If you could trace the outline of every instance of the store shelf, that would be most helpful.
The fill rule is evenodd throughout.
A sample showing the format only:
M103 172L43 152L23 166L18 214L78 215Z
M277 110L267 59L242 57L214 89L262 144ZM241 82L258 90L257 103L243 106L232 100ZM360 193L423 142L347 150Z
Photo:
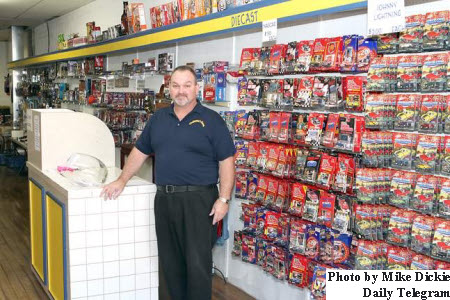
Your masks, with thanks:
M265 0L198 18L122 37L116 39L85 46L50 53L15 61L8 63L8 68L12 69L53 62L111 53L152 46L159 46L196 38L201 38L218 34L244 30L261 26L261 22L273 19L278 19L278 23L282 23L315 16L363 8L367 7L367 0L337 0L333 1L325 0L306 1L302 0Z

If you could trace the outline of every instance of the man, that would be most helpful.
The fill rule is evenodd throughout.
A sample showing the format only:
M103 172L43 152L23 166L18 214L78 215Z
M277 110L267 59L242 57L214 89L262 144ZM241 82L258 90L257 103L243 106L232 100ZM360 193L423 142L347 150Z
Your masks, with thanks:
M173 103L170 107L159 110L150 119L130 155L119 178L114 182L104 187L102 194L107 198L116 198L122 191L127 182L139 169L150 153L155 153L155 179L157 186L157 193L155 199L155 216L159 255L163 272L172 300L185 299L198 300L211 298L212 280L211 276L212 264L212 248L216 239L216 224L224 217L228 210L228 202L231 197L235 173L234 158L235 148L225 123L219 114L201 105L196 99L198 88L194 70L187 66L180 66L173 71L170 82L170 93ZM220 188L218 193L217 186L218 178Z

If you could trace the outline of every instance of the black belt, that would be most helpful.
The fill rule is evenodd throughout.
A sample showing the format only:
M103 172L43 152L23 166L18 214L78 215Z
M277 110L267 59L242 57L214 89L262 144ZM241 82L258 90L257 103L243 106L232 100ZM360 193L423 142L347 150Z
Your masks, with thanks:
M201 185L197 186L191 185L182 185L184 186L176 185L157 185L157 191L168 193L186 192L189 191L193 192L196 191L205 191L211 189L217 185L211 184L213 185Z

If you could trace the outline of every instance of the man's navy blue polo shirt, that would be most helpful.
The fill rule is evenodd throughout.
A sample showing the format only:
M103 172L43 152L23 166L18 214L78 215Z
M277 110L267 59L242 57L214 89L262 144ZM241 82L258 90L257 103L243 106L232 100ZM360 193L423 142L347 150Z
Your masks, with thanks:
M150 119L136 144L138 150L147 155L155 152L155 181L157 185L203 185L216 184L218 180L218 162L234 155L235 147L226 125L224 121L218 113L197 103L194 109L180 122L173 109L173 104L169 107L158 110Z

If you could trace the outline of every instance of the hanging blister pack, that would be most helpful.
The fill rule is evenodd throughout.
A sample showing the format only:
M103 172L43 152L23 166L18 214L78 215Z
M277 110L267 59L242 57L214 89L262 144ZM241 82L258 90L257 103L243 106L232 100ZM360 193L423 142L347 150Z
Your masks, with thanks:
M421 91L424 92L442 92L446 91L447 79L447 72L449 60L447 55L449 54L443 53L441 54L437 54L429 55L425 56L424 61L422 68Z
M404 208L409 207L410 202L412 198L415 186L416 180L416 174L411 172L397 171L393 173L390 188L390 192L391 194L389 198L388 203L395 206Z
M411 250L424 254L429 255L431 251L431 247L435 222L433 217L423 215L419 215L414 219L411 232L412 236L411 243Z
M423 36L423 51L441 50L445 49L445 45L448 39L449 31L449 10L445 10L447 11L429 12L425 15L425 20Z
M415 94L401 94L397 96L396 113L394 124L394 129L399 130L410 131L414 131L416 127L416 124L418 120L418 110L420 106L421 100L421 95Z
M404 31L400 32L399 41L399 53L406 53L410 52L415 53L422 51L424 23L425 23L425 16L420 14L416 15L406 16L406 27Z

